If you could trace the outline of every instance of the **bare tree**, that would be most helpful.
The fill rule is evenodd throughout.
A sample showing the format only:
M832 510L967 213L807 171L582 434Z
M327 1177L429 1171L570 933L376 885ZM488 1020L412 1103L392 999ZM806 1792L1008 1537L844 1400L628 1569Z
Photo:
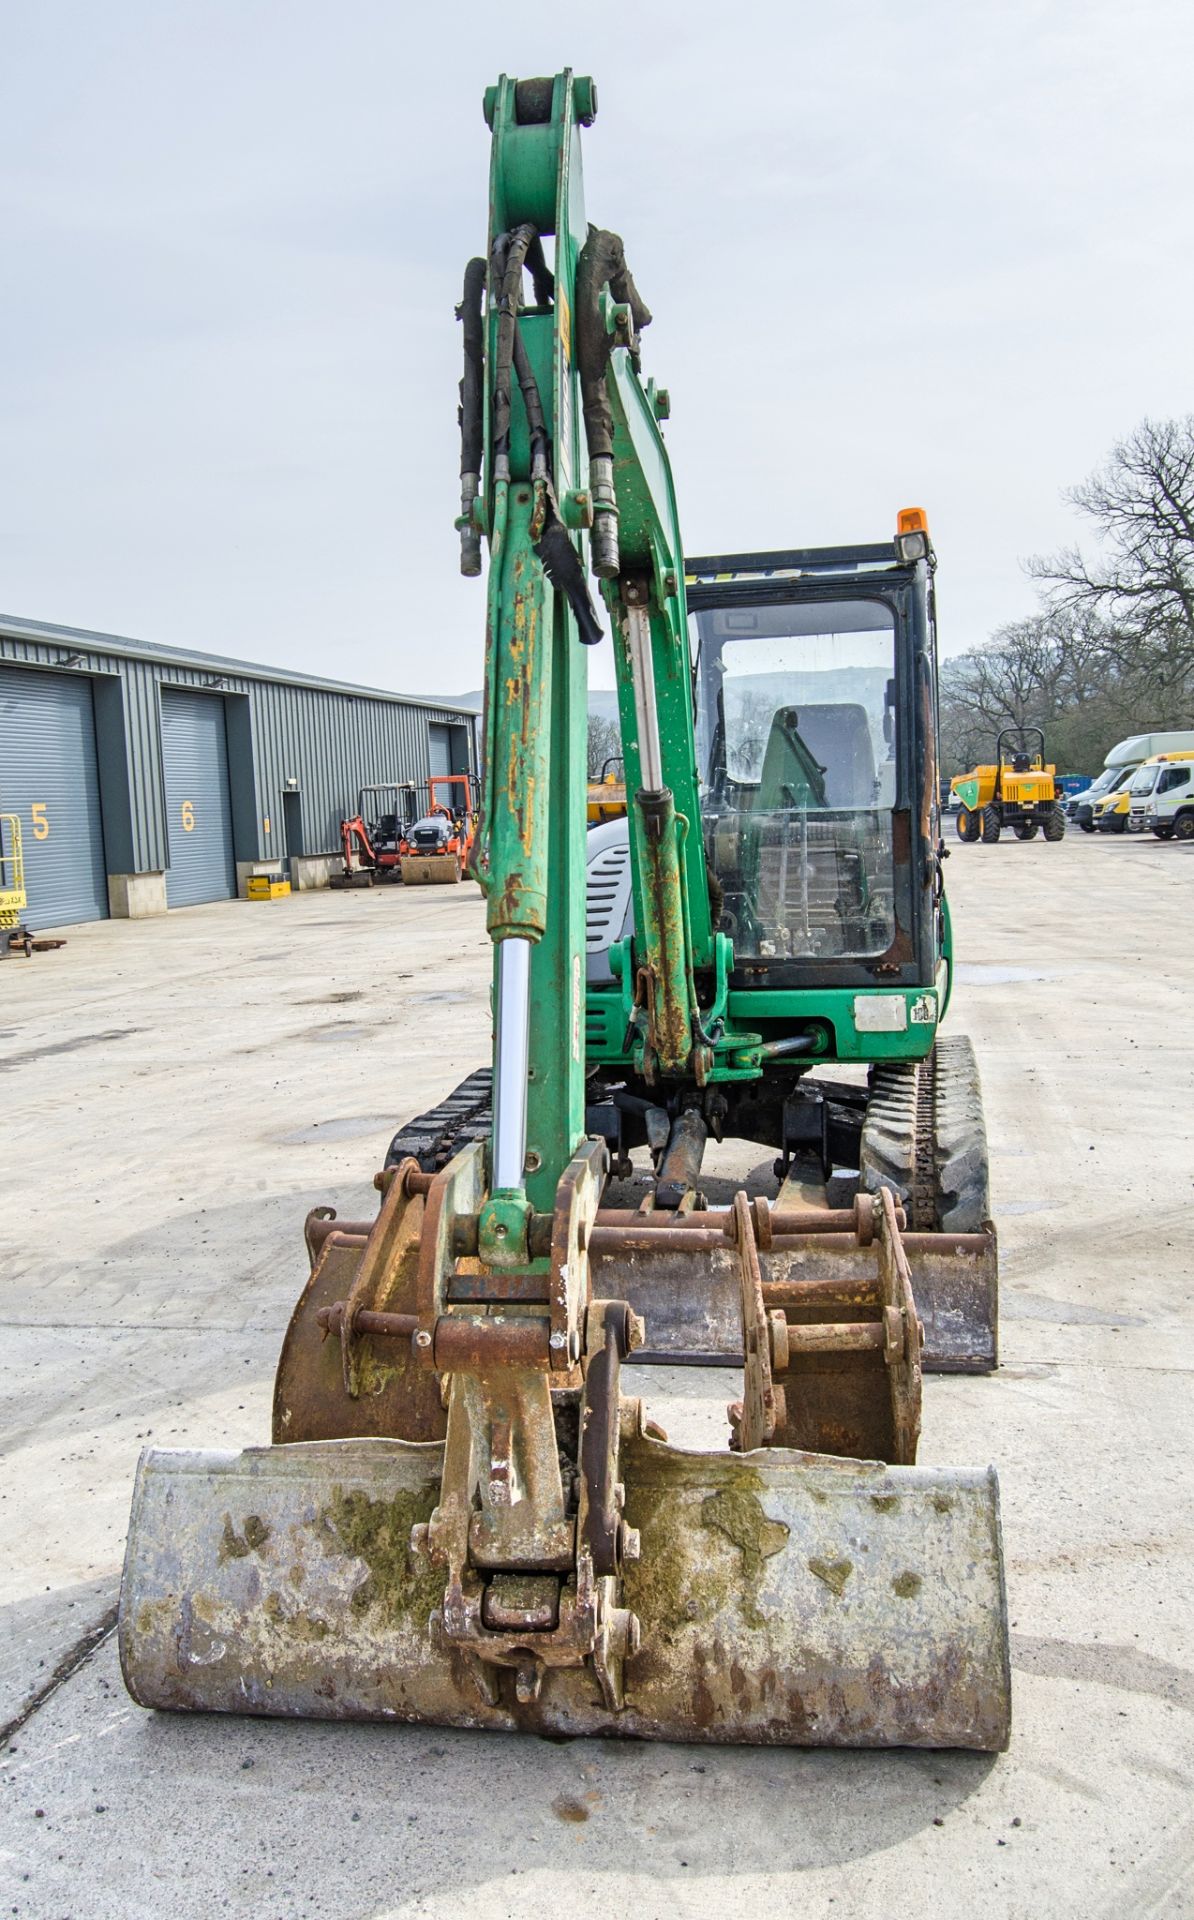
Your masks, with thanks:
M604 765L610 759L620 760L622 752L620 730L616 721L589 712L587 726L587 769L589 779L595 781L601 778Z
M1101 548L1091 559L1076 546L1028 562L1030 574L1042 584L1051 607L1096 614L1106 625L1106 662L1136 686L1140 699L1171 727L1194 721L1194 414L1178 419L1144 422L1115 446L1102 468L1066 495L1097 531Z
M1002 726L1036 724L1045 730L1047 755L1063 769L1094 772L1112 743L1130 733L1194 725L1194 417L1142 423L1113 449L1100 469L1066 496L1098 534L1098 553L1090 557L1077 545L1027 563L1043 591L1043 613L999 629L988 644L944 665L941 680L943 765L952 774L990 757Z
M1048 758L1064 770L1095 771L1111 742L1132 729L1135 696L1109 657L1115 639L1106 625L1088 610L1053 609L999 629L987 645L944 663L941 674L942 765L950 775L992 758L998 733L1005 727L1041 726Z

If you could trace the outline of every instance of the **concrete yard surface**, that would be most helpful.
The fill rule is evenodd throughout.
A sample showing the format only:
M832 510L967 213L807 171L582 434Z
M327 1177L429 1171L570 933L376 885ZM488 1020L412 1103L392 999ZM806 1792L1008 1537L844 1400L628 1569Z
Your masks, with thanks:
M567 1915L855 1917L1176 1916L1194 1913L1194 1470L1190 1467L1194 847L1070 836L1064 843L955 847L947 870L960 964L948 1029L973 1035L985 1086L1002 1275L1002 1368L990 1378L927 1380L922 1459L999 1467L1016 1693L1008 1754L819 1752L520 1738L446 1731L146 1714L125 1696L110 1628L137 1452L144 1441L225 1447L266 1441L276 1351L305 1273L302 1218L319 1201L359 1218L391 1132L488 1058L489 950L475 887L300 896L71 929L62 951L0 966L0 1072L4 1084L0 1561L0 1913L54 1920L178 1920ZM679 1383L638 1373L629 1386L670 1421L685 1397L726 1400L726 1375Z

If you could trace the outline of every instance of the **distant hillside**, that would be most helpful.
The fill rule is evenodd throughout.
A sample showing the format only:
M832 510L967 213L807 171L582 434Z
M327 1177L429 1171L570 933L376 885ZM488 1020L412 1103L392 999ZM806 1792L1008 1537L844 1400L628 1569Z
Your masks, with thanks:
M597 717L614 722L617 718L617 696L615 690L589 689L588 712ZM442 697L441 705L480 713L483 709L483 693L478 691ZM425 696L434 700L440 700L440 696Z
M445 708L454 708L464 712L468 711L479 713L483 710L483 694L478 691L466 693L442 696L428 695L423 697Z

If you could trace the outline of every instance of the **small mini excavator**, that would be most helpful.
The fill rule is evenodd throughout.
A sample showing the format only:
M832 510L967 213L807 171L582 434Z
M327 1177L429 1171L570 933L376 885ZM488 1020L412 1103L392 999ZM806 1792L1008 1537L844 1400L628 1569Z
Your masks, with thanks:
M916 1464L925 1369L983 1372L995 1364L995 1256L977 1075L967 1041L937 1038L949 996L950 938L940 848L933 550L923 512L899 514L894 538L859 546L684 559L662 422L668 397L639 372L645 309L617 236L585 221L580 135L597 113L594 83L568 73L489 88L484 113L492 135L488 253L467 267L463 301L461 568L487 577L485 786L474 860L494 949L493 1062L393 1142L370 1221L316 1208L305 1224L310 1270L280 1353L271 1445L234 1453L146 1449L138 1466L119 1617L125 1683L144 1706L719 1742L1001 1749L1009 1737L1011 1683L995 1473ZM720 1448L673 1445L625 1386L650 1365L733 1369L737 1390ZM611 629L628 806L586 835L587 657ZM777 1194L732 1176L719 1199L704 1161L709 1141L763 1144ZM634 1153L651 1171L625 1200Z
M418 812L417 787L413 781L384 783L363 787L359 792L357 814L341 821L343 868L330 876L329 884L335 889L370 887L377 881L401 879L401 845Z

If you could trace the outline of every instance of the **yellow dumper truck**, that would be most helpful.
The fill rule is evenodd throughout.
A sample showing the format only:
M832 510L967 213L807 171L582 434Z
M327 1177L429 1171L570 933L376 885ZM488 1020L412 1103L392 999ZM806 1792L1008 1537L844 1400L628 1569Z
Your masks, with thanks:
M994 763L976 766L972 771L951 779L951 790L960 803L956 819L957 835L964 842L997 843L1003 829L1009 826L1019 840L1033 840L1040 831L1046 841L1056 842L1064 838L1065 822L1053 764L1044 764L1044 733L1037 727L1005 727L997 737Z

